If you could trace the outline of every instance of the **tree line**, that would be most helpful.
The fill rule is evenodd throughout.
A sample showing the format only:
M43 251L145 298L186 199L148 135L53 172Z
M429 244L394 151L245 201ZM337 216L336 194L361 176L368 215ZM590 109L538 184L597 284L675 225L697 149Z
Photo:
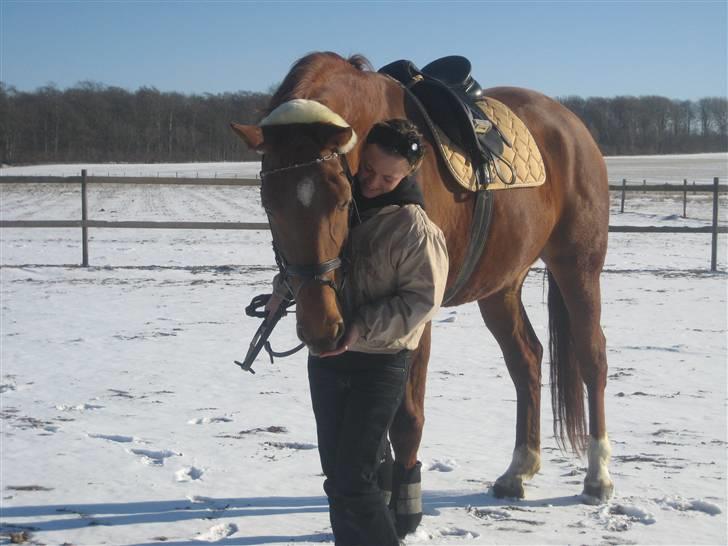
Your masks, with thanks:
M0 159L4 164L94 162L210 162L252 160L259 156L248 150L229 128L229 122L254 123L268 103L271 95L241 91L233 93L190 95L173 92L162 92L152 87L142 87L134 92L93 82L83 82L71 88L60 90L53 86L46 86L31 92L20 91L0 83Z
M63 91L52 85L30 91L21 91L0 82L0 161L5 164L93 162L205 162L254 160L259 156L247 149L229 129L229 122L252 123L257 122L270 99L271 94L242 91L214 94L190 95L173 92L162 92L153 87L143 87L133 91L93 82L83 82ZM712 97L696 100L676 100L658 96L620 96L611 98L566 96L558 99L584 121L605 155L658 154L728 151L728 99Z
M612 98L593 97L586 99L574 96L558 98L584 122L599 145L603 155L666 154L728 151L728 100L724 97L706 97L696 101L671 99L660 96L619 96Z

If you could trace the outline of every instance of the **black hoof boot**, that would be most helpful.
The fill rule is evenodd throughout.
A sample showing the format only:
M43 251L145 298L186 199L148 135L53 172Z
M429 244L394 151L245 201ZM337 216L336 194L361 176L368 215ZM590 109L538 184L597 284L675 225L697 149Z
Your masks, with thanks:
M389 505L395 516L395 525L398 536L402 538L415 531L422 519L421 466L419 460L413 468L406 470L402 465L395 463L393 468L392 497Z

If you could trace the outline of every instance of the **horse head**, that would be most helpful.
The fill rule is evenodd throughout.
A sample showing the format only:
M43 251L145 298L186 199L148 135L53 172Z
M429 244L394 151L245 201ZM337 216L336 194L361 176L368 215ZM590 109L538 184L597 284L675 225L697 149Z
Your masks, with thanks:
M333 349L345 330L338 294L343 280L340 256L348 235L350 210L352 198L351 175L344 155L355 147L357 140L356 132L342 117L320 102L306 99L294 99L282 103L274 109L257 125L231 124L233 129L249 147L263 154L261 177L261 202L268 216L276 258L284 280L293 292L296 302L297 334L315 355Z

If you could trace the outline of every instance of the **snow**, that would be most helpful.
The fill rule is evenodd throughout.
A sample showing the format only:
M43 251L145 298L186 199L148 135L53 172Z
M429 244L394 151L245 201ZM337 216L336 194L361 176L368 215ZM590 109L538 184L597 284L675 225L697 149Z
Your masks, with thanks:
M620 183L624 177L630 182L641 182L645 180L649 183L682 183L687 180L688 184L697 183L712 183L714 177L718 177L724 184L728 179L728 152L721 153L687 154L660 156L624 156L606 157L610 183Z
M17 166L0 166L0 176L80 176L81 170L86 168L88 176L147 176L191 178L256 178L261 170L258 162L226 163L168 163L146 164L120 163L86 164L60 164ZM728 152L689 154L662 156L618 156L606 157L610 183L620 183L624 177L630 182L667 183L682 183L685 178L690 183L711 183L714 177L719 177L722 181L728 180Z
M75 267L81 255L78 229L4 229L0 237L0 335L1 543L8 543L10 532L28 532L37 543L77 545L190 544L208 541L226 545L332 543L307 384L304 351L272 364L262 355L255 364L256 376L241 371L232 361L241 357L259 323L242 315L251 297L267 291L275 268L267 231L91 230L90 268ZM726 236L721 234L717 273L709 273L710 234L613 234L603 277L603 321L610 365L606 402L616 496L606 505L590 505L580 496L587 461L559 450L553 438L548 383L542 387L542 470L526 484L526 500L495 499L488 490L510 463L515 433L515 393L499 349L473 304L441 310L433 322L433 345L426 404L427 419L421 451L425 517L407 544L726 544L727 441L726 432L728 313ZM93 219L264 221L257 188L216 186L203 188L105 185L92 188L88 208ZM628 194L624 215L612 196L612 225L709 225L712 205L708 196L688 195L688 219L682 219L682 195ZM77 218L80 212L77 184L26 186L0 184L1 219ZM664 182L661 165L673 165L678 177L706 181L718 175L713 155L661 158L608 158L611 180L630 168L651 180ZM524 303L539 339L548 340L542 264L537 264L524 285ZM298 344L291 318L283 321L271 340L277 350ZM202 176L236 167L225 164L185 168ZM239 171L241 177L260 168L252 163ZM721 199L723 225L727 203Z
M88 176L154 177L207 178L256 178L260 170L260 162L224 162L222 163L167 163L145 164L123 163L81 164L59 164L16 166L1 166L0 171L0 176L81 176L81 169L86 169Z

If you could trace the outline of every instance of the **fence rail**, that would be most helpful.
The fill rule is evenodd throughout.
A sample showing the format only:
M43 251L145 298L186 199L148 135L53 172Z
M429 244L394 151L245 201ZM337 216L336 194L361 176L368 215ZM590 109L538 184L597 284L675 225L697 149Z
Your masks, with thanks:
M111 221L89 220L87 213L87 183L120 184L150 184L256 186L260 185L260 179L185 178L157 177L89 177L83 169L81 176L63 177L52 177L0 176L0 184L21 183L72 183L81 183L82 215L81 220L0 220L0 228L82 228L82 266L88 266L88 228L185 229L269 230L268 223L250 222L165 222L143 221ZM712 225L699 227L639 226L609 226L609 232L622 233L703 233L712 235L711 250L711 271L717 271L717 235L728 233L728 227L718 226L718 193L728 193L728 185L719 185L719 178L714 178L713 184L697 184L688 185L685 179L682 186L669 184L649 185L627 185L627 180L623 179L621 185L609 184L609 190L621 192L621 201L620 212L624 212L626 192L682 192L684 197L683 202L683 217L686 217L687 193L713 193Z
M688 185L686 184L682 186L674 184L630 185L626 185L626 178L624 185L613 184L609 184L609 189L613 191L642 192L673 192L677 193L692 192L704 192L708 191L712 192L714 188L714 184L696 184ZM728 193L728 185L719 185L718 193Z

